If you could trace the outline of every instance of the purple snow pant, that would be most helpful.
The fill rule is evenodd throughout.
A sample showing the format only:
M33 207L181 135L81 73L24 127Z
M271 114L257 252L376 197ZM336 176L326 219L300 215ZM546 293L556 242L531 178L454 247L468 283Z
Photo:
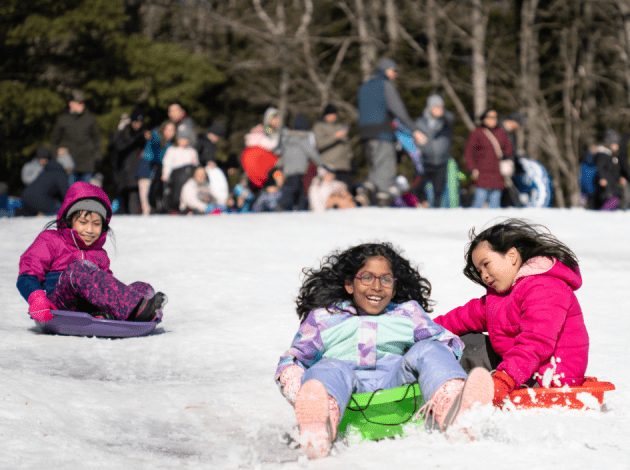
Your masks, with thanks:
M356 369L355 361L348 361L329 358L323 358L305 372L302 379L302 383L311 379L317 379L324 384L328 393L336 399L342 416L353 393L362 393L397 387L418 382L425 403L440 386L448 380L460 378L464 379L467 375L460 365L452 350L442 343L432 340L422 340L411 347L404 356L391 355L378 359L375 369Z
M113 314L119 320L126 320L130 314L144 298L149 299L155 295L154 289L147 283L135 282L127 286L93 263L85 260L75 260L62 272L52 293L48 296L51 302L60 310L96 312L105 312Z

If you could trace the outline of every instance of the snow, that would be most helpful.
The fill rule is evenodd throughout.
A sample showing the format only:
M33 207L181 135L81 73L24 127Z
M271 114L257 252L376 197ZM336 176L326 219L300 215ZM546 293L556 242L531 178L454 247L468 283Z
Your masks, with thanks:
M511 469L630 469L630 377L626 360L630 319L627 296L630 279L630 213L551 209L489 210L457 209L420 210L364 208L322 213L276 213L187 217L165 216L114 216L112 225L117 243L106 245L115 275L124 282L146 281L169 296L162 323L152 336L116 340L39 334L15 285L19 257L48 221L41 218L0 219L0 298L4 300L0 328L0 468L98 469L103 468L148 469L301 469L464 468L468 470ZM272 380L279 357L288 347L298 327L294 301L301 281L301 269L318 265L320 259L334 249L376 240L386 240L400 246L432 284L436 316L483 294L483 289L462 276L464 250L471 226L481 228L503 216L518 216L543 224L575 251L580 260L584 283L578 294L591 340L588 374L614 383L617 390L605 393L606 411L518 411L478 409L467 417L474 440L448 439L438 433L415 432L407 438L361 443L337 443L330 457L310 462L285 442L295 428L295 416Z

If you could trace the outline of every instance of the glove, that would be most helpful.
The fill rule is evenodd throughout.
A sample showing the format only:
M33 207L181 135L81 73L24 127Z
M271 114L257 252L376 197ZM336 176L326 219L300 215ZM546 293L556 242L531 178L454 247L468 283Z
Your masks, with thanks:
M283 396L287 399L291 405L295 405L297 394L301 387L301 383L304 370L300 367L296 365L292 365L285 369L281 374L279 379Z
M51 313L51 309L56 309L47 296L44 290L36 290L30 294L28 299L29 309L29 313L32 319L39 322L45 322L49 321L54 317Z
M493 404L497 406L501 405L510 392L514 390L516 387L515 381L508 375L502 371L496 371L492 376L494 384L494 391Z

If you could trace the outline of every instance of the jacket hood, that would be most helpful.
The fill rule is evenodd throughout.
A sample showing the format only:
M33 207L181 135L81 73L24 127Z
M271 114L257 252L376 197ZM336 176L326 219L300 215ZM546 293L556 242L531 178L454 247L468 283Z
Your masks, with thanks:
M274 116L278 115L279 111L276 107L270 107L265 110L263 117L263 125L264 127L268 127L270 125L270 121Z
M62 205L57 214L57 220L58 222L62 220L68 215L67 212L70 207L76 202L81 199L90 198L98 200L105 206L107 215L106 221L109 225L112 215L112 209L110 201L106 193L101 188L86 182L76 182L70 186Z
M531 259L522 265L518 272L514 282L515 283L522 278L533 275L545 275L557 278L567 283L571 288L574 291L580 288L582 284L582 279L578 266L575 271L553 258L539 256Z

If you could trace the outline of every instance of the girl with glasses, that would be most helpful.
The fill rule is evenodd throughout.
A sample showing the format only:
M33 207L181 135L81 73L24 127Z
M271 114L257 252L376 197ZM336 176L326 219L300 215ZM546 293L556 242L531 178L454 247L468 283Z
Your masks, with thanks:
M457 337L431 320L427 313L431 311L431 286L390 243L370 243L352 247L342 252L334 252L324 259L320 269L304 269L305 278L297 299L297 312L301 325L290 347L281 358L275 378L284 396L295 408L300 434L301 451L311 459L327 456L336 436L337 426L353 393L371 392L418 382L427 404L421 408L415 418L424 417L428 428L445 431L461 413L477 403L484 405L492 402L493 384L490 373L481 368L475 369L467 376L457 361L462 353L462 343Z

